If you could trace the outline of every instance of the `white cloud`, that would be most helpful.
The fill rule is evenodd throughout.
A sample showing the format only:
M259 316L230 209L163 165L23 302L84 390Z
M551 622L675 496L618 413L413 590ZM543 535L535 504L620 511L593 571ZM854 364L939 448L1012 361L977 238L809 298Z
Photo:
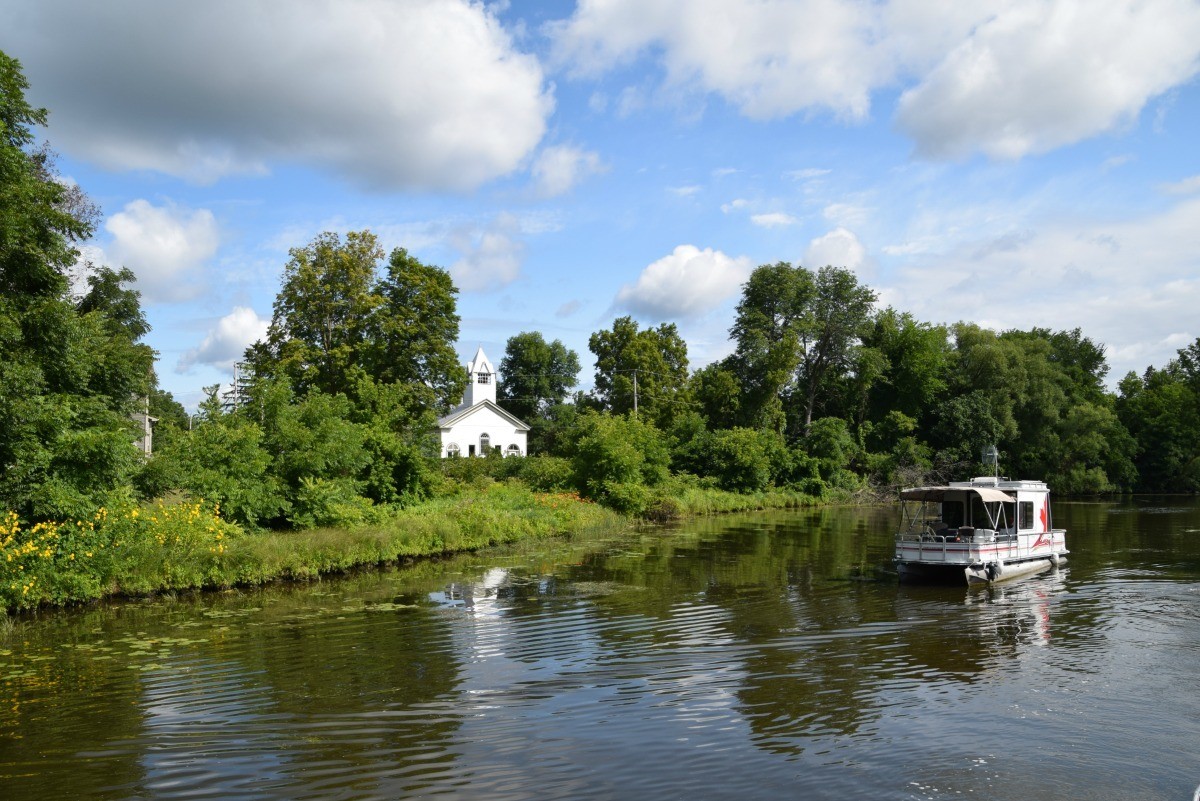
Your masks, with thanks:
M538 59L520 51L488 6L467 0L360 0L352 3L294 0L286 5L220 0L190 4L121 0L98 3L81 1L22 4L20 13L5 12L7 38L20 43L20 56L39 104L54 108L54 141L64 151L114 169L152 169L202 182L237 173L260 173L277 161L318 165L362 185L390 188L468 189L518 169L541 140L554 104Z
M198 269L216 253L219 237L217 224L211 212L205 209L192 211L170 204L158 208L142 198L131 202L107 220L105 227L112 237L107 255L120 265L130 268L138 277L137 287L146 302L180 301L196 296L202 289L198 281Z
M1195 175L1177 182L1163 185L1162 190L1169 194L1192 194L1200 191L1200 175Z
M1197 337L1195 309L1200 308L1200 198L1190 197L1164 213L1118 223L1055 223L998 237L959 241L947 247L929 248L925 253L905 258L885 289L890 302L922 319L939 322L971 321L1001 329L1040 326L1060 331L1078 327L1090 338L1108 347L1111 383L1131 370L1142 372L1148 365L1162 366L1175 355L1175 350Z
M671 254L656 261L645 268L634 285L624 285L616 297L616 306L657 319L699 316L711 310L737 292L742 283L748 278L751 268L750 260L745 257L734 258L708 248L701 250L692 245L678 245Z
M992 0L982 3L947 3L930 0L894 0L872 3L849 0L694 0L682 15L675 0L581 0L571 18L548 26L558 62L581 74L598 74L644 58L660 65L666 88L716 93L751 118L765 119L821 110L853 122L868 118L873 93L906 87L898 107L898 125L915 140L917 152L937 158L957 158L980 150L994 158L1018 158L1109 131L1135 118L1147 101L1189 81L1200 67L1200 6L1191 0L1143 0L1137 3L1098 3L1085 0ZM813 178L820 171L800 170L796 178Z
M214 328L209 331L199 346L189 350L180 357L175 371L182 373L190 372L196 365L208 365L227 372L232 372L234 363L241 360L247 347L257 341L265 338L270 322L259 317L252 308L237 306L229 314L219 320Z
M580 73L595 73L626 63L651 49L660 55L668 86L697 87L723 95L749 117L761 119L780 117L808 107L825 107L844 117L862 119L869 108L869 92L888 72L888 65L878 63L873 50L861 46L874 35L875 22L866 5L824 1L733 3L726 0L694 0L683 14L673 0L582 0L571 19L548 26L558 60Z
M722 204L721 209L726 214L745 208L749 205L749 201L743 198L738 198L726 204Z
M752 215L750 219L756 226L767 228L784 227L794 225L798 220L791 215L781 212L771 212Z
M828 169L816 168L806 168L792 171L785 173L786 177L799 181L809 180L829 174L832 170Z
M1200 67L1200 6L1189 0L1147 0L1137 3L1098 3L1079 0L1048 2L1014 0L992 17L983 19L972 34L946 54L941 63L899 99L898 124L916 140L918 153L939 158L960 158L979 150L994 158L1014 159L1072 143L1133 121L1149 99L1191 79Z
M867 252L854 233L844 228L838 228L822 236L812 240L803 258L803 263L814 270L824 266L844 267L860 274L867 262Z
M860 227L866 223L871 212L867 207L844 203L834 203L827 206L821 211L826 220L840 227Z
M517 237L521 232L519 219L510 214L500 214L485 228L461 226L449 235L449 244L463 256L448 269L456 284L462 291L484 291L497 289L512 283L520 276L525 246Z
M553 197L566 193L582 180L588 176L604 172L605 168L597 153L580 149L569 145L546 147L534 163L531 173L537 188L537 194L542 197Z

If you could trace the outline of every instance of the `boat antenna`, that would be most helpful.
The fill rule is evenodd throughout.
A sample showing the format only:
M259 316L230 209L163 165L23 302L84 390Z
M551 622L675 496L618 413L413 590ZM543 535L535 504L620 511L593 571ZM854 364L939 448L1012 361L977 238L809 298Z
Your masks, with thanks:
M983 447L981 457L982 464L989 464L993 465L994 473L996 480L999 481L999 474L998 459L999 455L997 447L993 443Z

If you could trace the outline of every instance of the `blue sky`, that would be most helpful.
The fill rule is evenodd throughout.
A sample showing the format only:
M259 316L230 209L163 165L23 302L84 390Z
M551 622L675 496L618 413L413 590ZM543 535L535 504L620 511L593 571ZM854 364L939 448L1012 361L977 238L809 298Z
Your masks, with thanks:
M32 101L51 110L46 137L61 155L60 170L100 204L104 217L85 258L134 270L150 322L161 385L192 408L203 386L228 381L232 364L267 325L289 248L305 246L321 232L372 229L384 242L449 270L460 288L462 361L481 344L498 363L509 336L534 329L578 351L590 386L589 335L627 313L647 325L677 322L695 368L727 354L734 306L748 271L763 263L847 266L880 294L880 301L930 322L972 321L991 328L1078 328L1107 347L1111 380L1165 362L1200 335L1200 9L1195 0L1005 0L956 4L919 0L691 0L474 3L456 0L157 3L149 0L0 0L0 48L23 62Z

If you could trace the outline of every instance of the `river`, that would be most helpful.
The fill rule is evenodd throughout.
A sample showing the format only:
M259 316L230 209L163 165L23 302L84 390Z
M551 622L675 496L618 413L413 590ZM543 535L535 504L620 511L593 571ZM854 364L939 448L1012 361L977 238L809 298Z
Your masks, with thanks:
M977 589L911 586L858 578L890 560L894 509L833 509L731 516L494 551L296 585L104 605L16 620L0 633L0 799L357 799L361 798L602 799L1191 799L1200 781L1200 503L1192 498L1142 498L1055 504L1055 523L1068 529L1069 562L1063 568L1005 585Z

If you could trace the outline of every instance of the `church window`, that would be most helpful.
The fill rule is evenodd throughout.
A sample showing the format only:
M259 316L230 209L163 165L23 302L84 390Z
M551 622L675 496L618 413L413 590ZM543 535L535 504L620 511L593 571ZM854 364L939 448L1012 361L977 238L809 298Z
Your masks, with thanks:
M483 385L490 384L491 375L485 372L477 373L477 383Z
M450 457L458 457L460 454L460 449L457 443L452 442L447 445L446 453Z
M481 454L486 454L490 447L490 436L486 433L480 434L480 450Z
M520 447L516 444L510 444L507 449L506 456L520 456L521 452Z

